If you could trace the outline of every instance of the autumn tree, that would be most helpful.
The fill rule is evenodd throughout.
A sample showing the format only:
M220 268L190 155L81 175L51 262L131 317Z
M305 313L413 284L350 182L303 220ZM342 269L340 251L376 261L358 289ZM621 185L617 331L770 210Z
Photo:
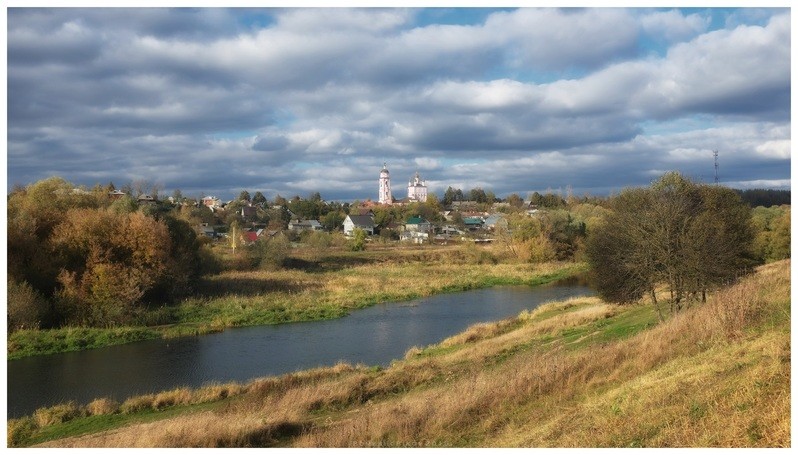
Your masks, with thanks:
M542 219L529 217L521 214L510 214L506 216L507 227L496 227L496 237L499 244L503 245L511 256L523 262L538 263L555 259L555 250L546 233L547 229Z
M659 313L655 291L656 285L665 285L671 294L672 311L678 311L688 302L703 298L706 292L730 281L746 271L751 262L748 254L753 236L750 223L750 212L731 189L696 184L677 173L667 173L648 188L626 189L611 201L611 210L602 222L591 229L585 250L598 293L607 300L620 303L635 302L648 293Z
M71 323L86 325L110 325L124 322L150 302L166 303L171 299L189 291L204 262L198 257L199 243L189 223L174 218L172 212L179 216L179 211L164 211L156 207L142 208L129 196L111 202L105 190L88 193L74 190L73 185L58 177L37 182L11 195L8 200L8 286L13 292L9 294L9 328L32 327L37 326L45 328Z
M60 286L59 297L69 320L88 325L105 325L125 322L142 302L142 297L166 275L171 244L167 226L139 212L124 214L117 214L104 210L78 209L69 211L64 221L56 228L51 241L62 266L58 278Z
M767 207L759 206L752 210L753 223L756 230L753 250L756 258L762 262L769 262L789 258L791 242L790 233L790 217L791 211L789 206L779 206Z

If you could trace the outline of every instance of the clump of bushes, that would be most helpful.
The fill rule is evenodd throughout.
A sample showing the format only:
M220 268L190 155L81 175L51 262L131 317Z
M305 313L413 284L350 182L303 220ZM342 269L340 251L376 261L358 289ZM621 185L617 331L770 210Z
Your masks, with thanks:
M110 398L98 398L89 403L86 407L87 414L92 416L99 415L108 415L117 413L119 410L119 403L114 400Z
M494 264L498 263L498 258L490 251L486 248L478 246L473 242L464 242L460 248L461 251L465 257L466 263L473 263L482 264L489 263Z
M18 282L8 277L7 282L7 328L9 332L25 329L38 329L48 310L48 306L45 299L25 281Z
M7 441L8 447L19 447L24 446L27 441L39 427L38 426L33 418L29 416L17 419L9 419L7 422Z
M50 407L37 409L34 413L33 417L38 427L43 427L66 422L75 418L80 417L85 415L84 410L79 407L75 402L70 401L70 402L60 404Z
M290 251L291 244L288 238L282 234L278 234L272 237L258 239L251 247L249 251L249 258L253 265L261 269L271 270L282 267Z

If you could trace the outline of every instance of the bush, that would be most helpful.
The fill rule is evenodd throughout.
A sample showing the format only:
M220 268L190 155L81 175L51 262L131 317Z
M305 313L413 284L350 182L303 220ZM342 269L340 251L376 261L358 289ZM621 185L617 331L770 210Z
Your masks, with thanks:
M250 251L250 257L252 261L258 268L265 269L274 269L282 267L287 256L290 250L290 240L282 233L270 238L261 238L256 241Z
M22 329L38 329L47 312L48 306L44 298L37 292L26 282L19 283L9 278L7 282L7 330L11 332Z
M102 415L106 415L113 414L119 411L119 403L112 399L108 398L98 398L89 403L86 407L86 410L90 416Z
M142 411L147 409L151 409L155 400L155 396L151 394L137 396L129 398L122 403L119 409L122 414L130 414Z
M363 251L365 248L366 237L366 233L363 229L355 228L353 231L353 237L349 243L349 249L352 251Z
M475 242L467 241L469 242L464 242L460 248L466 260L466 263L475 263L479 264L490 263L494 264L498 263L498 258L484 247L477 246Z
M200 273L203 274L216 274L222 272L223 268L222 262L213 251L210 245L205 244L200 247L198 252Z
M171 406L187 404L191 403L192 395L191 390L187 388L179 388L159 393L152 399L152 408L156 410L160 410Z
M44 427L60 423L63 423L83 415L83 411L73 402L68 402L50 407L37 409L34 413L33 417L39 427Z
M7 422L7 441L8 447L17 447L24 446L26 442L38 428L37 424L32 417L24 417L19 419L9 419Z
M215 401L238 395L244 390L244 387L236 383L230 383L226 384L214 384L208 385L197 390L193 394L192 403L202 403Z

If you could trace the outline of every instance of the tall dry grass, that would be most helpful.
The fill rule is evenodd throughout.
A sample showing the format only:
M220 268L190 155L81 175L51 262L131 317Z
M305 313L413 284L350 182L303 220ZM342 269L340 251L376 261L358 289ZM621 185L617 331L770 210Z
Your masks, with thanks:
M421 348L382 371L346 365L253 382L242 394L219 411L180 416L158 424L135 425L105 433L55 442L57 446L188 447L248 446L343 447L482 447L486 446L571 447L781 447L790 446L790 416L789 261L769 265L737 285L710 296L707 303L684 312L634 336L616 341L569 349L555 337L563 330L609 317L623 318L627 308L609 307L593 298L551 305L512 320L477 326L438 345L441 354L425 356Z

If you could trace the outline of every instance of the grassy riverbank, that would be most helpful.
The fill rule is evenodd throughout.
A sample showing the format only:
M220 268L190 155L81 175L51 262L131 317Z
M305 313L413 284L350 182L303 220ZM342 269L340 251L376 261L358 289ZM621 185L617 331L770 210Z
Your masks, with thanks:
M140 317L141 325L118 328L66 328L54 330L22 330L12 333L8 340L8 359L93 348L154 338L199 335L223 330L230 327L272 324L338 318L346 315L352 310L384 302L407 300L436 294L501 285L535 285L557 280L584 270L584 266L572 263L522 264L500 261L492 248L472 247L375 248L362 252L330 251L322 255L299 250L290 257L285 268L272 271L228 271L205 278L199 283L196 295L173 306L150 310Z
M384 369L345 365L254 381L243 386L229 385L195 390L179 389L102 407L101 413L79 407L40 410L35 417L9 421L9 441L16 444L61 447L210 447L243 446L332 447L416 446L437 447L790 447L790 260L761 267L756 274L734 286L709 296L709 301L658 323L651 305L613 306L591 297L553 303L498 323L480 324L437 345L409 350L405 358Z

